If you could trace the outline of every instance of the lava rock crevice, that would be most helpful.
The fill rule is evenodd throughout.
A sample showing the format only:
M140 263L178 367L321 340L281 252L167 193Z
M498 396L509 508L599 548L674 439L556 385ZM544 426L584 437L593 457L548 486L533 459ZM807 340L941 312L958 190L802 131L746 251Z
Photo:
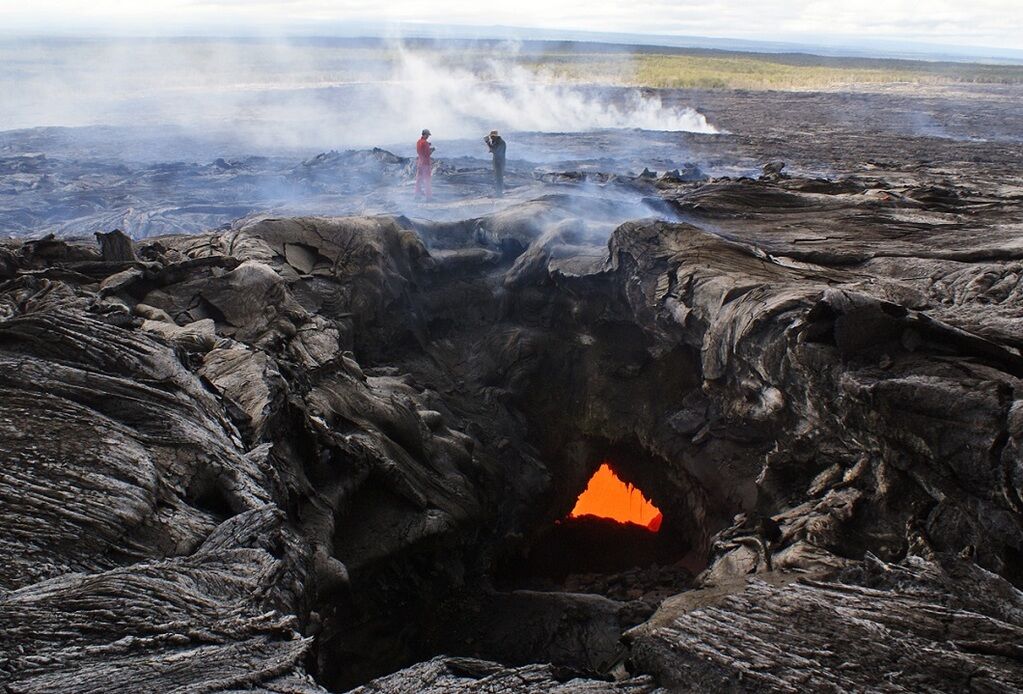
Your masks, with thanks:
M884 199L863 180L820 193L821 183L779 176L662 189L685 221L631 221L602 236L572 196L551 196L457 225L384 217L248 220L220 233L152 238L105 261L92 239L4 243L0 300L0 448L7 463L0 475L0 544L11 559L0 568L0 614L5 642L0 672L14 690L164 687L311 692L362 685L376 691L431 690L653 691L657 686L733 691L793 691L801 687L955 690L968 670L994 689L1023 688L1016 643L1023 626L1019 350L1012 314L1016 226L1003 207L981 205L953 231L943 216L970 203L966 195L916 188ZM624 585L566 570L543 590L501 582L500 571L539 560L544 542L604 459L657 503L666 517L651 574L614 566ZM989 296L999 321L977 330L979 296ZM918 220L893 232L889 222L912 211ZM663 586L685 591L661 604ZM601 584L604 596L569 591ZM678 582L660 580L672 561Z

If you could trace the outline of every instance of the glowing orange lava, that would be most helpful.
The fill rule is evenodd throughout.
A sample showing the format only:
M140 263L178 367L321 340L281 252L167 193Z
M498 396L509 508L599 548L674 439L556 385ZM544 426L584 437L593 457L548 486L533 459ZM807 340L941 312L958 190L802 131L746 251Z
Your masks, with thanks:
M629 522L644 526L655 532L659 530L662 518L661 512L636 488L620 480L607 463L603 463L598 469L589 482L587 487L579 497L569 516L574 517L589 515L612 519L621 522Z

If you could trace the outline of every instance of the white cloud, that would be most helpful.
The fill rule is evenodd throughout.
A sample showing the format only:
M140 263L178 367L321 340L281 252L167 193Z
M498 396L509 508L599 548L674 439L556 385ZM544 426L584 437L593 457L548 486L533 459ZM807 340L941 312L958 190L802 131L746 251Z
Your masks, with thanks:
M433 0L428 3L421 0L151 0L145 2L117 0L33 0L0 0L0 27L37 31L134 31L158 34L207 27L227 32L284 31L294 27L315 27L320 23L407 22L486 26L499 25L556 29L793 40L837 36L909 40L1023 49L1023 2L1019 0L765 0L672 1L570 0Z

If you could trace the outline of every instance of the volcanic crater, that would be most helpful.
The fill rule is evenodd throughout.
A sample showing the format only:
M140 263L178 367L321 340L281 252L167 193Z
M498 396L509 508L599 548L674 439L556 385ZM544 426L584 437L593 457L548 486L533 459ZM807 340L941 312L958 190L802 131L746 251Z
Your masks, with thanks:
M1021 143L884 136L885 161L854 137L828 177L807 174L809 159L827 157L811 133L790 143L797 167L770 161L758 175L529 173L511 167L509 200L482 215L249 216L216 231L132 239L120 232L5 240L0 246L0 500L0 640L0 672L8 692L181 690L356 692L1007 691L1023 689L1023 384ZM486 170L451 170L437 184L483 186ZM774 152L771 135L732 142L753 159ZM345 154L382 166L381 180L403 161L377 153ZM602 483L611 491L588 507L583 497Z

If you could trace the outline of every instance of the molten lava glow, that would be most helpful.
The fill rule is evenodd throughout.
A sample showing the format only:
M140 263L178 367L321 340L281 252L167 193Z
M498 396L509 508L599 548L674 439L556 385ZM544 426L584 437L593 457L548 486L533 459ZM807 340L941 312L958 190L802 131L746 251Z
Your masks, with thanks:
M662 517L661 512L643 496L639 490L619 479L608 465L604 462L590 480L587 487L579 497L569 516L574 517L589 515L612 519L621 522L629 522L644 526L655 532L660 528Z

